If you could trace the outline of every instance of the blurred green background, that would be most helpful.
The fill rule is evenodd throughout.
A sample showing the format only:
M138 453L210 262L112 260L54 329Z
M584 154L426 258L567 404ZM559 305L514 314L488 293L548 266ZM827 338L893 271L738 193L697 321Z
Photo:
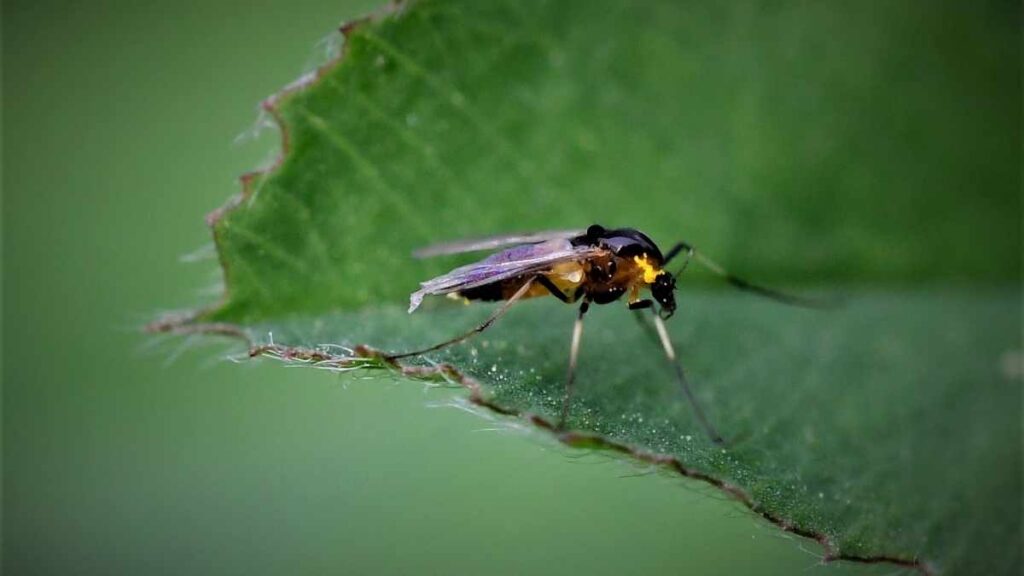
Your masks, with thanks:
M238 366L222 359L238 345L142 336L137 329L161 306L188 307L213 300L218 273L212 260L189 264L179 260L210 242L202 216L238 190L236 176L271 158L277 142L271 129L259 139L234 140L255 125L257 103L308 68L324 47L315 44L343 20L365 13L379 2L191 2L149 5L133 2L6 2L3 7L3 417L4 421L3 568L7 574L554 573L892 573L891 566L821 565L816 543L785 535L709 488L598 455L567 451L534 434L492 430L503 426L447 406L458 393L254 363Z

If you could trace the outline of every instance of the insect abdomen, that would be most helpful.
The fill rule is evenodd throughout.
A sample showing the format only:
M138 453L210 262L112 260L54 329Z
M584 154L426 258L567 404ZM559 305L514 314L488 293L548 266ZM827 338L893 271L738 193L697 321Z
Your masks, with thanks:
M458 295L469 300L492 301L505 300L505 291L504 286L505 282L499 282L473 288L458 292Z
M577 289L584 280L584 275L582 265L576 262L558 263L548 271L540 273L570 301L575 300ZM494 301L506 300L510 298L534 275L529 276L521 276L461 291L457 294L469 300ZM521 298L529 298L552 295L547 287L536 280Z
M510 299L521 287L527 278L515 278L462 291L457 295L472 301L500 301ZM538 282L535 282L521 298L530 298L550 295L549 290Z

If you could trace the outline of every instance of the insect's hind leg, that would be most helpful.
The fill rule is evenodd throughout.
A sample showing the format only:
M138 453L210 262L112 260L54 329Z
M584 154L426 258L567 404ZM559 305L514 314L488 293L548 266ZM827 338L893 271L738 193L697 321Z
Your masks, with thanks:
M558 425L558 429L564 429L568 415L572 394L579 349L582 333L583 319L589 308L589 302L584 300L579 309L578 315L574 324L571 343L569 363L564 392L562 410Z
M550 279L543 275L538 275L536 278L537 282L543 286L554 296L564 303L571 303L570 298L555 285Z
M502 316L507 312L507 310L527 292L532 285L536 277L528 280L505 302L493 312L489 318L479 325L465 333L430 347L414 351L397 354L390 354L385 356L386 359L392 360L416 356L435 351L463 341L487 329Z

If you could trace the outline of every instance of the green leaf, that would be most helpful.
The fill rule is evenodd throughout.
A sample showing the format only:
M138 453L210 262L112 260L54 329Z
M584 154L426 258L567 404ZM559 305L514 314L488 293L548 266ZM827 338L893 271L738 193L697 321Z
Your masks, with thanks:
M685 275L671 330L698 394L718 427L737 442L724 450L708 442L695 423L659 348L620 305L600 307L588 316L566 442L624 452L711 482L786 529L820 540L828 557L893 562L927 571L997 574L1020 564L1020 302L1016 135L1017 21L1010 6L927 2L819 3L790 8L757 3L472 1L412 2L345 29L344 54L265 104L282 126L285 147L278 166L246 177L244 193L210 218L227 285L224 300L213 308L155 325L159 329L221 332L245 337L254 352L336 369L394 369L363 347L400 351L441 341L485 318L490 308L431 301L410 317L403 303L419 282L467 261L467 257L411 260L410 250L435 241L475 235L602 224L639 227L665 246L684 237L745 276L808 288L824 284L849 296L842 309L824 312L789 308L738 293L704 292L700 272ZM523 302L481 337L402 367L406 375L467 384L472 400L550 430L560 408L573 310L555 301Z

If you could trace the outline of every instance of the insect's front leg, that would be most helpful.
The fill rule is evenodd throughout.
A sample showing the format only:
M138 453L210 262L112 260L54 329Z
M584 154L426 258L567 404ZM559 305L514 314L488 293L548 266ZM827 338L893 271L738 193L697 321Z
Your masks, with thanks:
M682 365L678 358L674 347L669 336L663 319L652 308L652 314L657 335L661 343L666 357L675 372L677 381L681 389L691 406L695 415L711 441L720 445L724 444L724 440L707 417L692 391Z
M660 345L659 337L655 329L651 324L646 317L644 310L653 307L653 301L649 299L640 300L640 301L629 303L629 309L635 312L634 317L639 326L643 331L648 339L656 346Z

